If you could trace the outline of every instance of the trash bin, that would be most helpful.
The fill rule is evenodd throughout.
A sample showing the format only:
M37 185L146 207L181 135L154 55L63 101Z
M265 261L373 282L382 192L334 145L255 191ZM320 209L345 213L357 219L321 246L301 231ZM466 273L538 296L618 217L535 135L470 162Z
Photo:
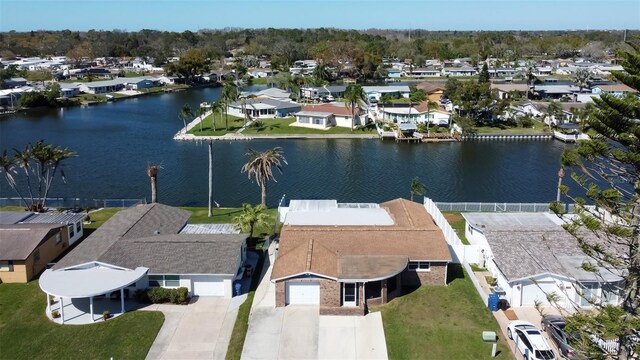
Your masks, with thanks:
M499 306L499 300L500 302L499 294L497 293L491 293L489 296L488 302L488 306L490 310L490 311L494 312L498 310Z
M241 281L237 281L234 283L235 295L237 296L241 295L241 291L242 285Z

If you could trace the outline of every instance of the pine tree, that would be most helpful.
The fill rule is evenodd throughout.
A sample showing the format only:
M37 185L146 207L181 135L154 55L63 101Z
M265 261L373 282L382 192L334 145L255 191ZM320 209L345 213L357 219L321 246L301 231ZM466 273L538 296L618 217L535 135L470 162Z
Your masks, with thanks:
M564 152L561 159L562 165L573 170L572 177L583 189L588 199L594 204L596 208L585 206L585 199L568 196L568 187L562 185L560 190L577 203L576 218L564 227L576 238L581 248L594 261L582 265L584 270L592 272L600 279L612 273L620 275L624 281L619 283L618 287L607 291L621 299L621 304L616 306L588 299L597 311L577 313L567 317L566 331L578 334L582 340L574 344L579 350L586 351L591 359L603 357L598 342L602 339L616 339L620 345L613 357L617 359L630 359L640 354L640 155L640 100L634 93L623 96L603 94L595 100L596 108L589 120L589 126L599 134L592 140L579 143L579 147ZM612 72L614 78L636 90L640 88L640 44L630 44L632 51L618 51L626 72ZM558 204L553 204L554 211L560 212Z
M480 73L479 74L479 78L478 82L481 83L490 83L490 76L488 68L487 62L485 62Z

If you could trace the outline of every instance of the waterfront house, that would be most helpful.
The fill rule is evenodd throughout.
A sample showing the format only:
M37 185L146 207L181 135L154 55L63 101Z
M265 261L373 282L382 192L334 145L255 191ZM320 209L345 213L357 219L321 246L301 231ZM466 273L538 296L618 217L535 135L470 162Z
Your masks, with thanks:
M184 232L190 212L161 204L155 203L129 208L118 212L76 247L53 267L49 275L56 277L64 277L65 272L79 271L78 266L90 269L103 266L133 271L139 268L147 268L133 281L122 285L122 288L141 289L157 286L171 288L186 287L192 296L213 296L232 297L232 282L242 271L242 266L246 258L246 234L208 232L205 228L196 233L190 230ZM78 284L79 289L84 284Z
M113 80L101 81L97 81L86 83L80 83L79 88L81 92L91 94L102 94L114 92L124 90L125 86L123 82L117 79Z
M364 315L369 306L383 304L394 298L403 294L403 290L425 284L446 285L447 268L452 258L442 232L421 204L401 199L378 204L343 204L333 200L292 200L287 208L281 209L284 222L280 236L277 255L270 280L275 283L275 302L277 307L296 304L319 304L320 314L335 315Z
M428 109L426 101L422 103L412 106L404 104L393 106L386 106L381 110L383 120L385 120L400 124L407 123L417 124L420 123L427 123L444 126L448 125L451 117L451 113L440 108L434 109Z
M0 211L0 225L5 225L29 223L40 224L52 224L65 226L67 233L68 245L71 245L82 238L84 232L83 221L87 218L87 214L81 213L59 213L55 212L39 213L20 211Z
M637 94L638 91L630 87L625 84L619 83L620 84L606 85L597 85L592 88L592 94L598 95L605 94L613 95L618 96L623 96L630 93L633 94Z
M245 112L252 118L268 119L269 118L279 118L288 117L301 110L302 106L300 104L290 101L284 101L267 98L248 98L248 99L237 101L228 105L227 110L228 114L239 117L244 117Z
M441 70L442 74L442 76L460 77L464 77L477 75L477 71L475 68L468 66L464 66L462 67L446 67Z
M553 305L550 299L555 298L556 304L571 312L574 307L587 309L592 307L592 301L617 305L623 300L620 293L622 279L618 270L603 269L581 251L574 236L566 232L561 226L562 222L555 215L544 213L463 213L466 223L465 235L471 244L476 245L480 248L482 261L481 266L486 267L498 285L492 290L499 293L513 307L533 307L538 303L542 305ZM598 269L596 273L584 270L585 262Z
M304 87L300 89L301 97L308 99L315 99L329 96L330 95L335 98L339 98L343 97L346 89L346 85L328 85L330 86L316 87Z
M403 76L408 77L418 78L427 77L437 77L441 76L441 70L430 67L423 68L417 67L419 68L405 68L403 74Z
M44 224L31 223L27 224L0 224L0 283L25 283L31 280L46 268L48 264L62 254L70 244L65 226L58 224Z
M244 97L267 98L275 100L290 102L291 100L291 92L277 88L269 88L261 90L254 92L250 92L242 93L243 98Z
M70 98L76 96L80 94L80 84L78 83L59 83L60 87L60 96L64 98Z
M427 95L429 100L437 103L440 102L441 98L444 94L444 91L446 87L446 83L442 82L434 81L425 81L416 85L417 89L423 90Z
M389 69L386 69L387 73L387 78L392 79L396 79L402 77L402 71L398 69L391 68L387 68Z
M392 96L408 98L410 93L409 86L405 85L391 85L389 86L362 86L363 90L367 95L368 98L374 98L379 101L381 96L385 94L388 94Z
M5 79L4 82L4 87L8 89L25 86L28 84L28 80L24 78L18 77L11 77L13 78Z
M315 105L305 105L300 112L295 113L296 119L295 125L300 126L322 129L326 129L334 126L351 128L352 124L352 118L351 109L343 105L329 104L319 104ZM355 112L355 118L353 122L353 126L366 125L368 117L363 115L362 108L356 107Z

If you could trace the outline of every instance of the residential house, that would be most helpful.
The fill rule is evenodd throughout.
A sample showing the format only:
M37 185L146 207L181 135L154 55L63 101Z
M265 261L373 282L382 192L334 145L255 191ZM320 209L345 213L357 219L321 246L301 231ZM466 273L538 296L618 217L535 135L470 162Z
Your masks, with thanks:
M461 77L472 76L477 75L477 71L475 68L471 67L463 66L465 67L444 67L442 70L442 76Z
M243 98L244 97L267 98L275 100L290 102L291 100L291 92L277 88L269 88L261 90L254 92L250 92L242 93Z
M403 77L402 76L402 72L401 70L392 68L388 68L387 70L386 68L387 74L387 78L394 79Z
M325 97L330 95L335 98L339 98L343 97L346 89L346 85L328 85L330 86L318 87L304 87L300 89L301 97L308 99L315 99Z
M580 90L577 86L571 85L567 85L560 84L556 85L534 85L534 93L541 98L554 99L569 98L575 101L575 96Z
M498 100L509 99L513 93L519 93L524 96L529 90L529 85L527 84L499 83L501 84L495 83L491 83L491 89L496 91Z
M296 304L318 304L322 315L363 315L369 306L386 303L393 298L402 295L405 289L427 284L446 285L447 268L452 259L442 232L421 204L402 199L396 200L378 204L341 204L334 200L309 200L291 201L288 208L284 209L284 221L279 240L279 248L270 280L275 283L275 302L277 307Z
M92 94L102 94L114 92L123 90L125 87L124 83L118 79L114 79L116 80L98 81L91 82L85 83L80 83L79 86L80 91L85 93Z
M4 82L4 87L8 89L25 86L28 85L28 80L24 78L18 77L12 77L14 78L5 79Z
M360 107L356 107L355 112L355 118L352 122L352 116L351 109L343 104L338 105L332 104L305 105L300 112L296 113L296 120L295 125L299 126L323 129L327 129L334 126L350 128L352 126L366 125L368 118L363 112Z
M451 113L441 108L433 109L428 109L426 102L412 106L407 105L409 104L403 104L395 106L385 106L382 110L382 118L385 120L400 124L407 123L417 124L420 123L427 123L444 126L448 125L451 117Z
M637 90L630 87L625 84L619 83L620 84L606 85L597 85L592 88L592 94L598 95L605 94L613 95L618 96L623 96L630 93L633 94L637 94L638 92Z
M266 98L249 98L229 104L227 108L227 113L234 116L244 117L245 112L252 118L258 118L262 119L273 118L280 118L287 117L301 110L302 106L300 104L290 101L283 101Z
M430 67L423 68L417 67L419 68L405 68L404 73L403 71L403 76L408 77L418 78L427 77L437 77L441 76L441 70Z
M435 102L439 103L446 87L446 83L442 82L434 81L425 81L416 85L417 89L425 91L427 95L429 100Z
M0 211L0 225L20 224L25 223L65 225L67 232L68 245L71 245L82 238L84 233L83 225L83 221L87 218L87 214L81 213L58 213L52 212L42 213L38 213L22 211Z
M519 72L515 69L511 68L489 68L488 71L491 77L500 78L511 78L515 76Z
M392 96L408 98L410 93L409 86L405 85L390 85L388 86L362 86L363 90L367 95L368 98L374 98L379 101L381 96L385 94L388 94Z
M244 272L242 266L246 258L246 234L221 234L216 231L210 233L203 228L196 233L191 229L182 234L191 213L181 209L155 203L129 208L118 212L56 264L47 276L64 277L65 272L72 273L78 269L93 269L97 267L108 267L133 271L139 268L149 269L138 274L138 278L122 286L134 290L157 286L171 288L186 287L192 296L215 296L232 297L232 282Z
M46 268L48 264L62 254L69 245L68 233L63 225L57 224L41 224L32 223L28 224L0 224L0 283L25 283L31 280Z
M548 66L538 66L540 67L535 67L535 69L533 71L533 75L540 77L548 76L552 75L552 67Z
M71 98L80 94L80 84L78 83L59 83L60 87L60 96L64 98Z
M471 244L478 245L481 250L484 265L498 284L492 291L499 293L513 307L533 307L537 304L545 306L556 304L571 312L575 308L591 308L592 302L609 303L617 306L622 300L620 292L622 281L619 271L603 269L582 252L574 236L565 231L560 220L552 214L542 213L463 213L466 223L465 235ZM589 267L597 268L597 272L585 271Z

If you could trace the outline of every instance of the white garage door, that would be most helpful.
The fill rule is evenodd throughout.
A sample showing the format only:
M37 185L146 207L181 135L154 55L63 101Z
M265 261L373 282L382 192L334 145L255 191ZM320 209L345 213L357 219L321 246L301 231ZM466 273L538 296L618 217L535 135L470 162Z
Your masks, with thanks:
M306 304L319 305L320 301L320 287L319 282L287 282L286 287L286 304Z
M547 296L553 294L560 296L562 295L556 285L554 281L548 282L542 282L540 281L536 283L527 283L523 284L522 291L522 306L535 306L536 301L543 305L548 305L549 303Z
M214 276L198 276L196 277L192 277L192 290L194 296L225 296L224 286L224 281Z

